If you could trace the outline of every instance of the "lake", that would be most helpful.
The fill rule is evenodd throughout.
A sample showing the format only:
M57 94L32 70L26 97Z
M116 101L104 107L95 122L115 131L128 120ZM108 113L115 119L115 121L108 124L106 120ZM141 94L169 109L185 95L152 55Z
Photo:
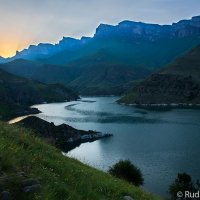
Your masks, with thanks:
M76 158L85 163L105 171L111 166L121 159L130 159L136 166L140 168L144 176L144 189L159 195L166 196L169 186L179 172L187 172L195 179L200 178L200 110L180 109L176 109L169 111L162 112L156 111L149 111L128 106L120 105L116 103L117 97L84 97L80 100L71 102L47 104L33 106L43 112L37 115L37 116L50 122L54 122L57 125L65 123L79 129L100 131L104 133L113 133L113 137L107 138L90 143L85 143L67 153L68 156Z

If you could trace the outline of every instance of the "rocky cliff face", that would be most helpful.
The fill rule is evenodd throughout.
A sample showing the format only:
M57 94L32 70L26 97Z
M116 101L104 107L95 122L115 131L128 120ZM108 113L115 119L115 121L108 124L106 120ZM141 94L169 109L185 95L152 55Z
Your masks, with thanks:
M116 25L100 24L96 30L96 32L93 38L83 37L79 40L74 38L64 37L59 43L54 45L52 44L46 44L30 45L29 48L16 53L17 54L13 58L6 60L9 61L20 58L32 60L44 59L51 56L55 55L63 51L76 51L80 49L89 43L99 39L112 39L116 38L120 40L129 41L141 39L144 40L155 41L161 39L168 39L189 37L200 36L200 16L196 16L189 20L182 20L178 22L171 25L167 25L149 24L141 22L127 21L123 21Z
M180 38L200 35L200 16L195 16L197 17L194 17L190 20L183 20L178 22L171 25L167 25L149 24L140 22L126 21L120 22L118 25L114 26L109 25L105 24L101 24L97 29L96 31L95 38L99 38L120 37L127 37L132 40L135 39L142 39L151 40L151 41L160 39L165 38Z

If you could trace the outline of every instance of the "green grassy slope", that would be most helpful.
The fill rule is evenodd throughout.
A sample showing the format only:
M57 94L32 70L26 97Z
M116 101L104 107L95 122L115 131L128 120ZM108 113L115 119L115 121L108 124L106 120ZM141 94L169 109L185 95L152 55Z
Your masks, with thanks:
M168 65L159 72L161 74L169 74L185 76L191 76L197 79L198 80L200 80L200 45L198 45L198 46L194 48L189 52L183 56L182 56L178 58L173 62Z
M45 143L40 139L36 138L31 131L12 125L8 125L0 121L0 191L8 191L17 199L23 200L24 199L28 200L28 199L69 200L117 200L125 195L129 195L136 200L157 200L158 198L145 192L141 189L133 186L121 180L115 178L105 173L83 164L76 160L63 156L59 150ZM27 195L28 194L22 192L21 187L23 177L17 174L23 174L27 179L39 180L41 185L41 189L35 193Z

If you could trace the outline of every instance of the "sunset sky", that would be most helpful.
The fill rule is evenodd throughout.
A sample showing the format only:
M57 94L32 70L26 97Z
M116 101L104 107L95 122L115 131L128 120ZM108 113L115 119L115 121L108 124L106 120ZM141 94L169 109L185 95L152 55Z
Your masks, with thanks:
M123 20L129 20L165 24L170 24L181 19L187 19L200 14L200 0L119 0L0 0L0 55L6 57L13 56L17 50L21 50L31 44L36 44L42 42L47 42L56 43L64 36L69 36L78 38L82 36L89 36L93 35L97 26L101 23L116 24Z

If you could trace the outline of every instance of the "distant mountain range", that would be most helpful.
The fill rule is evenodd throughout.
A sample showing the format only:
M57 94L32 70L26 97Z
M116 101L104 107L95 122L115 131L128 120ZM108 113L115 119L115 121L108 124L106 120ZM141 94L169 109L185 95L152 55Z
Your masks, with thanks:
M149 75L150 70L145 69L137 67L133 68L130 64L125 64L117 63L113 58L113 57L103 51L96 54L73 62L65 66L61 66L49 64L44 64L40 62L36 61L31 61L20 59L15 60L8 63L1 64L0 68L16 75L46 83L51 84L56 83L63 84L69 87L82 94L93 95L108 95L115 94L119 95L123 93L132 85L131 83L129 87L129 83L136 79L142 79Z
M178 104L182 103L183 104L200 104L200 45L199 45L188 53L183 56L178 58L173 62L165 67L165 68L154 74L134 87L131 92L130 92L119 101L121 102L131 104L174 104L172 103Z
M144 78L172 61L177 57L187 52L200 43L200 16L196 16L189 20L183 20L171 25L167 25L149 24L140 22L126 21L121 22L116 26L104 24L99 25L94 36L90 38L83 36L80 40L72 38L65 37L57 44L47 44L31 45L30 47L19 52L13 57L5 60L9 63L0 66L3 69L18 75L47 83L61 83L70 86L82 94L98 95L111 94L123 94L132 84L130 82Z
M183 39L190 37L194 37L192 41L187 42L194 42L196 36L199 37L200 33L200 16L196 16L189 20L182 20L177 23L173 23L172 25L164 25L141 23L143 22L125 21L121 22L116 26L104 24L100 24L96 31L95 35L91 38L87 37L83 37L79 40L73 38L65 37L57 44L46 44L30 45L28 49L25 49L20 52L17 52L15 56L10 59L19 59L19 58L31 60L40 60L45 58L49 58L43 62L55 61L55 64L65 64L68 62L87 55L92 54L100 49L105 48L112 48L109 50L113 51L117 44L118 48L123 46L129 50L133 51L131 56L136 56L133 54L143 50L142 48L144 44L151 44L158 45L157 42L161 40L172 40ZM56 61L57 56L60 61ZM73 55L74 54L82 54L84 55ZM156 48L151 50L156 51ZM60 58L65 55L65 58ZM112 52L117 54L119 52Z

